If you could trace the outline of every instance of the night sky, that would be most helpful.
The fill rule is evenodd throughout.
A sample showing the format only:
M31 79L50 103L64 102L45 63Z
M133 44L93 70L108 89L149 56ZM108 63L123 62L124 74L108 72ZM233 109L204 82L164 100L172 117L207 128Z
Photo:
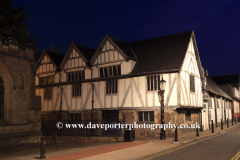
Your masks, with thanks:
M26 12L31 18L27 20L27 24L30 28L30 33L39 38L38 45L42 53L42 49L50 49L52 44L60 51L65 54L72 41L86 46L92 48L96 49L106 33L116 37L124 41L129 42L156 37L194 30L201 60L202 66L208 68L209 75L214 76L232 74L237 74L240 70L239 59L240 49L239 45L240 29L240 1L234 0L219 0L215 1L203 0L163 0L149 1L123 0L59 0L55 1L49 0L34 1L24 0L16 0L16 5L25 6Z

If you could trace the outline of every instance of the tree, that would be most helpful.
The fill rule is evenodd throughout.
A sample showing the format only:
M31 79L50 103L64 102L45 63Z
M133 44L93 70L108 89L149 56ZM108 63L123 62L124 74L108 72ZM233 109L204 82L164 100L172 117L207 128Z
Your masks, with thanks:
M30 35L29 31L30 27L26 26L26 21L30 16L25 13L25 7L23 6L17 6L14 10L13 5L15 5L15 2L11 0L0 0L0 39L1 37L3 43L10 43L17 44L21 48L25 48L27 47L32 49L36 54L38 51L36 44L38 40L39 39L35 39L33 35Z

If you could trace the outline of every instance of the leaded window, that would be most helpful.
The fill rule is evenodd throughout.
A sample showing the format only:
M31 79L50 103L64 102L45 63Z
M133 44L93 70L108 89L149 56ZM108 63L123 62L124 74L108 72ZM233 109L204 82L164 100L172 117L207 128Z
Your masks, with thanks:
M154 75L152 76L147 76L147 85L148 91L159 90L160 90L160 75Z
M121 75L121 65L116 65L118 66L112 66L101 68L99 68L100 73L100 77L102 78L109 77L117 76ZM116 79L110 79L112 80L107 80L106 83L106 94L113 94L117 93L118 87L118 80Z
M116 65L118 66L112 66L101 68L99 68L100 73L100 77L103 78L115 76L117 76L121 75L121 65Z
M195 92L195 79L193 75L190 75L190 92Z
M67 80L68 82L73 81L77 81L86 79L85 78L85 72L83 71L77 71L75 72L68 72L67 75Z
M76 123L76 122L80 123L81 121L81 113L70 113L69 116L69 122L72 123Z
M44 85L53 84L55 81L55 76L53 75L54 76L40 77L39 79L39 83L40 85ZM44 99L52 99L52 87L47 87L45 88L44 89Z
M76 83L78 84L72 84L72 97L76 97L81 96L81 83Z
M154 122L154 111L146 111L142 112L138 112L138 118L139 122Z

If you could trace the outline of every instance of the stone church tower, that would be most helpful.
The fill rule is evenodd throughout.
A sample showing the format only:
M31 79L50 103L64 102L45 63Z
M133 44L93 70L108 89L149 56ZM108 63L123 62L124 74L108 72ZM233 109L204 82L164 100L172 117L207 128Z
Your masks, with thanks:
M6 147L13 146L18 144L22 144L37 143L40 141L41 131L41 98L35 96L35 74L36 62L34 59L34 52L28 49L24 50L15 45L10 44L5 46L0 40L0 147Z

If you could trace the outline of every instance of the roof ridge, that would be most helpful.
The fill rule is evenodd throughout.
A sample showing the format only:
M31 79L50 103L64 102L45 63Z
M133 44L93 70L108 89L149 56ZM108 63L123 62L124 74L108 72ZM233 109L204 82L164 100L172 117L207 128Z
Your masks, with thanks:
M105 36L109 36L110 38L114 38L122 42L128 43L120 39L115 37L116 36L109 35L111 34L106 33Z
M88 48L86 49L91 49L95 50L95 49L85 46L81 44L77 43L73 41L71 42L74 43L74 44L80 46L78 47Z
M231 74L225 75L213 76L209 76L212 77L217 77L230 76L234 76L238 75L238 73L236 74Z
M182 34L189 32L193 32L193 30L190 31L182 32L174 34L167 35L156 37L145 39L131 42L127 42L130 43L140 42L144 41L151 40L159 38L171 36L175 35Z
M47 52L50 52L62 55L66 55L62 53L61 52L61 51L54 49L56 50L47 49L43 49Z

